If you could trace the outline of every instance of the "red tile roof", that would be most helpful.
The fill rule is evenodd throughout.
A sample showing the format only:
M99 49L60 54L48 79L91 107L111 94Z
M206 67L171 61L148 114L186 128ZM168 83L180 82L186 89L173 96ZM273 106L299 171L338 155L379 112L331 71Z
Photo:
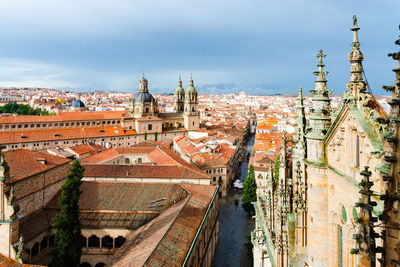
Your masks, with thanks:
M39 265L25 264L21 264L19 263L15 260L5 256L1 254L0 255L0 266L5 267L37 267L42 266L44 265Z
M65 158L35 151L24 149L18 149L16 150L8 151L4 152L4 158L6 162L10 168L10 175L14 175L13 176L10 181L14 182L25 178L48 170L61 165L66 164L71 160ZM41 163L42 159L46 160L46 164Z
M137 134L135 130L125 130L120 126L104 126L106 127L71 128L49 129L43 129L31 131L18 131L0 132L0 144L26 143L31 142L52 141L63 140L78 139L91 138L108 137L117 136L132 135Z
M113 256L115 266L182 266L185 259L206 212L217 192L217 188L213 186L186 184L180 184L184 189L188 191L190 195L187 200L177 204L183 206L179 213L175 210L170 210L169 220L173 220L173 223L167 221L168 216L161 216L157 217L146 233L144 228L142 234L135 234L120 248L123 249Z
M125 115L127 115L127 111L86 111L84 112L63 112L58 115L39 116L27 115L20 116L0 117L0 124L21 123L27 123L48 122L59 122L72 121L95 120L114 120L121 119Z
M187 162L171 150L157 144L158 143L146 141L131 148L113 148L86 158L80 160L81 164L85 166L85 177L102 177L153 178L167 178L210 179L210 177L195 166ZM101 164L116 157L125 154L135 154L146 155L154 162L151 165L147 163L131 165L119 165Z

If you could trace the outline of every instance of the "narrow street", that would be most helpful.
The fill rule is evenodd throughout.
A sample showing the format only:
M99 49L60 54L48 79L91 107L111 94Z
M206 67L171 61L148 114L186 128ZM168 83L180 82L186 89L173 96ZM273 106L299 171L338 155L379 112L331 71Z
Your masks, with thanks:
M250 266L247 257L247 253L245 245L248 241L247 237L250 233L254 226L252 218L248 217L246 212L242 209L240 201L238 206L234 206L234 199L236 198L241 200L242 192L235 192L231 190L226 197L220 198L220 211L219 216L220 226L218 243L212 266L216 267L225 266L238 266L245 267ZM243 181L247 178L248 162L246 156L245 156L242 162L241 169L241 175L240 179ZM247 152L251 153L254 143L254 135L249 141L247 147Z

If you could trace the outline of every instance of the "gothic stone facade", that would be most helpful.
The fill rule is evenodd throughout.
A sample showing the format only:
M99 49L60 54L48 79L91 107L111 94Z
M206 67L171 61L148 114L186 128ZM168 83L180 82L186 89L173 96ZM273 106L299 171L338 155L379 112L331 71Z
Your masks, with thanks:
M327 89L322 51L317 55L319 59L315 89L311 90L313 105L310 109L309 124L306 123L301 89L298 100L296 131L294 135L294 145L291 151L287 149L284 141L281 150L281 160L278 185L272 182L267 195L259 195L255 204L256 216L256 228L252 235L255 266L397 266L400 262L400 219L398 214L399 206L399 176L397 160L399 148L399 109L400 65L392 71L396 72L395 85L383 87L393 94L389 103L391 107L389 115L385 113L368 89L368 84L363 77L363 56L358 39L357 19L354 17L352 50L349 55L350 68L350 79L341 104L335 111L331 109L329 95L332 91ZM400 59L399 53L388 54L396 60ZM400 39L395 43L400 45Z

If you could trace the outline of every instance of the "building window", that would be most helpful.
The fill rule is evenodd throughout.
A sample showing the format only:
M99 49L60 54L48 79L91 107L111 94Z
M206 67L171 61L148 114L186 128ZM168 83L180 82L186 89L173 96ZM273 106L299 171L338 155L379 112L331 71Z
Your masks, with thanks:
M89 236L89 240L88 244L89 242L88 246L91 247L97 248L100 247L100 240L97 236L93 235L90 238Z
M37 241L32 248L31 252L31 256L33 257L37 255L39 252L39 244Z
M87 238L82 235L81 236L81 242L82 248L86 248L87 242Z
M360 148L359 139L359 135L356 135L355 150L355 167L359 168L360 162Z
M113 248L113 240L110 236L106 236L102 238L102 248Z
M54 234L50 236L49 239L49 246L52 247L54 246L54 241L55 237Z
M115 248L119 248L125 243L126 239L124 237L120 236L118 236L115 240Z
M148 126L148 130L152 130L152 124L149 124Z
M137 163L138 161L138 164L142 163L142 158L138 158Z
M337 225L337 247L338 251L337 255L338 259L337 265L338 267L342 267L343 265L343 248L342 231L342 227L339 225Z
M40 245L40 250L42 250L48 247L48 237L46 236L44 237L43 238Z
M146 108L146 113L149 113L149 108Z

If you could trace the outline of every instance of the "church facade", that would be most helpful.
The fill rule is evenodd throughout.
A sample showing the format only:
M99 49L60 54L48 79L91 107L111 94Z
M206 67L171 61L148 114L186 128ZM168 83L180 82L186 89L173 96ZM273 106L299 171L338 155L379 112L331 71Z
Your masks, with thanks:
M337 109L331 109L329 96L333 90L328 90L322 49L318 54L315 89L309 91L313 94L309 117L306 119L301 88L298 96L296 130L293 137L293 148L289 150L285 137L282 143L279 165L279 177L267 182L266 194L259 195L255 204L256 216L256 225L252 236L254 260L255 266L400 266L400 257L399 176L399 169L397 161L399 148L400 63L400 52L389 54L399 65L393 70L396 74L394 86L384 86L392 95L389 115L382 109L369 89L369 83L364 79L363 62L364 56L360 49L358 34L357 18L353 17L353 36L352 49L348 57L350 62L350 80L344 93L342 102ZM400 46L400 39L395 43Z

